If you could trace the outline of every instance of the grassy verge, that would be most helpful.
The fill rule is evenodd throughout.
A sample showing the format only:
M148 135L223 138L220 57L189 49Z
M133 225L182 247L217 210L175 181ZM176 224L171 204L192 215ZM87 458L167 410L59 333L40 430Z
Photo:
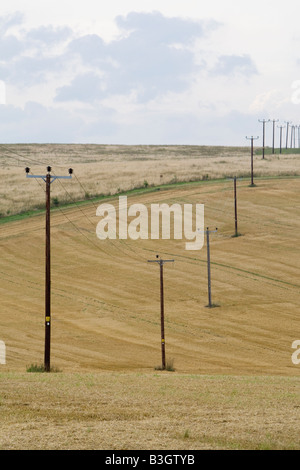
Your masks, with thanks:
M125 191L117 192L114 194L103 195L103 194L88 198L75 200L73 202L61 203L57 205L53 204L51 208L52 211L63 209L67 209L81 205L86 205L92 203L97 203L106 200L112 200L119 196L129 196L139 194L145 194L163 190L170 190L178 187L194 185L202 185L220 183L220 184L228 181L229 177L222 177L224 178L210 179L205 179L185 181L178 181L155 186L153 185L138 187ZM19 213L0 217L0 225L25 219L29 217L37 216L43 214L46 209L38 207ZM256 176L255 179L259 181L277 179L291 179L300 178L300 175L278 175L274 176ZM244 177L239 177L246 181L250 179L248 174Z
M265 155L288 155L300 154L300 149L296 148L291 148L285 149L287 148L282 148L281 153L279 148L274 149L274 154L272 148L266 147L265 150ZM256 155L262 155L263 153L262 148L258 148L260 149L256 149L255 154Z

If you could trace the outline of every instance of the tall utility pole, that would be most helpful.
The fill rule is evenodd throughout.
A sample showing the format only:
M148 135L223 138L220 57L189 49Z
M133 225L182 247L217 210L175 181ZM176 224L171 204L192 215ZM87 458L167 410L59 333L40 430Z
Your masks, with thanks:
M280 130L280 154L282 154L282 130L286 127L284 126L277 126Z
M254 144L254 140L257 140L259 137L254 138L256 137L250 136L252 137L246 137L247 140L251 140L251 186L254 186L254 182L253 167L253 162Z
M293 148L294 134L295 126L291 126L291 135L290 146L291 150Z
M160 266L160 296L161 318L161 343L162 365L162 370L165 370L166 366L165 345L165 341L164 320L164 295L163 274L163 265L166 263L170 262L174 262L174 260L164 260L159 257L159 255L156 255L157 260L148 260L149 263L158 263Z
M263 149L263 154L262 158L264 159L265 155L265 124L268 122L270 122L270 120L266 120L265 119L261 120L257 120L262 123L263 123L263 147L262 151Z
M273 132L272 147L272 154L276 153L275 152L275 123L280 121L278 119L276 120L273 119L271 122L273 123Z
M207 307L211 308L213 306L211 298L211 278L210 259L210 246L209 237L210 233L213 233L217 231L218 230L216 227L216 229L212 231L211 232L207 226L206 234L207 244L207 263L208 283L208 303Z
M293 122L291 121L285 121L286 126L287 124L286 139L286 150L288 147L288 139L289 129L289 125Z
M46 233L45 265L45 338L44 361L44 368L46 372L50 372L50 351L51 329L51 265L50 242L50 184L57 179L71 179L73 171L70 167L69 172L69 176L55 176L51 175L51 167L47 166L47 175L35 175L29 174L30 168L26 167L26 178L42 178L46 184L46 225L45 229Z
M238 234L238 229L237 212L237 190L236 179L236 175L234 178L234 197L235 215L235 235L237 238Z
M238 231L238 225L237 208L237 179L238 179L235 175L233 178L229 178L229 179L233 179L234 183L234 206L235 224L235 235L233 236L237 237L239 236Z

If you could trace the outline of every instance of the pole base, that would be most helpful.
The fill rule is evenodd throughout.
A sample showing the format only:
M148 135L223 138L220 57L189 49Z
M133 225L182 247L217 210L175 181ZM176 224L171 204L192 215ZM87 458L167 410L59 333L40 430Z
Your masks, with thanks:
M236 233L231 236L232 238L236 238L242 236L242 234L238 232Z

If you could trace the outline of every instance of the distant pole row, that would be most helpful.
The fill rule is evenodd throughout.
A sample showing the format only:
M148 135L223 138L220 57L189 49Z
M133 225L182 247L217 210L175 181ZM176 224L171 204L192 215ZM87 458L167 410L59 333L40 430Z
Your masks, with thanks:
M45 266L45 336L44 359L44 370L49 373L51 369L50 364L51 316L51 267L50 244L50 185L57 179L72 179L73 169L70 167L68 176L58 176L51 174L52 168L48 166L46 175L33 175L28 167L25 168L27 178L43 179L46 184L46 225L45 229L46 237ZM161 328L161 342L162 370L166 370L165 330L164 323L164 284L163 267L165 263L173 263L175 259L163 259L157 254L155 260L148 260L149 263L157 263L160 268L160 298ZM208 291L208 304L206 307L212 308L219 305L212 303L211 284L210 238L210 234L217 232L218 229L212 230L208 228L204 231L206 235L207 255L207 269ZM235 229L235 237L239 236L238 230L237 207L237 177L232 178L234 182L234 207ZM251 139L251 162L252 174L251 181L253 186L253 141L259 138L252 137L246 139Z
M285 121L286 126L284 125L278 125L280 132L280 144L279 148L280 154L282 154L283 142L283 129L287 128L286 129L286 133L285 148L300 148L300 125L291 125L293 121ZM280 121L277 119L269 120L263 119L257 121L263 124L262 149L262 159L265 159L265 155L266 129L266 124L271 122L273 127L272 146L272 154L275 155L275 124ZM246 137L247 140L251 140L251 186L255 186L254 183L254 171L253 167L254 149L254 140L258 140L260 137Z
M285 144L285 149L292 148L300 148L300 125L292 125L292 121L284 121L284 125L278 125L277 127L280 131L280 154L282 153L283 143L283 129L286 129ZM262 149L262 158L265 159L266 137L266 123L272 123L272 154L276 153L275 152L275 145L276 125L279 121L279 119L267 119L269 120L264 119L257 121L263 124L263 130L262 128L263 133L262 140L263 138Z
M44 368L45 372L51 372L51 366L50 353L51 349L51 255L50 248L51 244L50 229L50 211L51 207L50 200L50 185L57 179L71 179L73 172L72 168L69 169L69 176L57 176L51 174L52 169L49 165L47 168L47 173L42 175L32 175L29 167L25 168L27 178L42 179L46 185L46 217L45 233L46 237L45 262L45 332L44 355ZM155 260L148 260L149 263L157 263L160 267L160 300L161 322L161 340L162 370L166 369L165 333L164 320L164 286L163 267L165 263L173 263L175 259L163 259L157 254ZM216 230L211 230L207 227L205 231L207 242L207 262L208 284L208 299L209 301L207 307L213 307L211 296L211 284L210 261L210 251L209 234L218 231ZM237 221L236 204L235 207L236 229L237 231ZM236 200L236 185L235 187L235 202Z

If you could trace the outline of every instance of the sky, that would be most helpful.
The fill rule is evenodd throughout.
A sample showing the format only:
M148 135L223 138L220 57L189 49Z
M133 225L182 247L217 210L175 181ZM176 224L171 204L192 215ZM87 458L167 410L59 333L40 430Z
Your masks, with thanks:
M276 120L276 137L278 146L279 126L288 121L300 125L300 31L298 27L300 8L298 1L254 0L250 3L233 0L211 0L205 3L198 0L109 0L61 1L11 0L0 5L0 143L82 143L140 145L250 145L245 136L258 136L262 140L262 120ZM266 126L266 145L271 145L272 126L270 122Z

